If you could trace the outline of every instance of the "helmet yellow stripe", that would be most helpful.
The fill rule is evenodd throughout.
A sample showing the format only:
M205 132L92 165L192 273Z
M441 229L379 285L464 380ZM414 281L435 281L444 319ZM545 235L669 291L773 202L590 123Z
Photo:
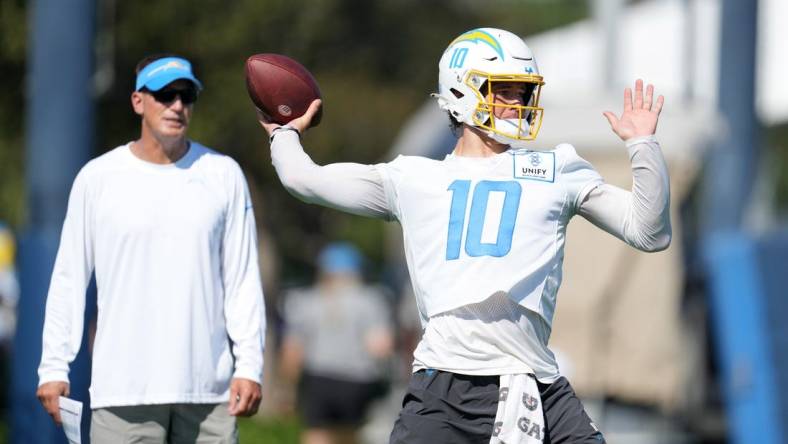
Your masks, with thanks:
M504 55L500 43L492 36L488 33L480 30L472 30L461 35L454 40L449 46L450 47L459 42L468 41L476 43L481 42L485 43L494 49L500 56L503 61Z

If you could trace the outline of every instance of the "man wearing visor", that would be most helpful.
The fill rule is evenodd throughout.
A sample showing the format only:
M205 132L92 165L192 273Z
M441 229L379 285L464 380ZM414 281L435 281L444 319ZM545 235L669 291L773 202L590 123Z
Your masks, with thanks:
M572 145L544 146L535 141L544 114L539 102L543 81L531 51L519 36L501 29L483 28L466 31L451 42L440 59L437 105L446 112L458 138L452 153L439 160L407 155L376 165L341 163L317 166L303 150L298 134L307 129L321 102L315 101L306 113L283 127L261 119L261 124L271 136L271 159L284 186L299 199L353 213L400 222L403 233L405 254L424 333L414 353L413 375L389 441L393 444L601 443L605 441L562 374L548 344L562 269L566 229L570 219L578 214L639 250L658 251L667 248L671 240L668 171L654 134L664 99L638 79L634 91L625 89L623 114L604 113L615 133L622 139L632 163L633 189L625 190L606 183L592 165L579 156Z
M69 365L79 350L82 334L86 287L95 271L98 311L90 392L92 413L90 437L93 443L145 442L160 443L194 442L229 443L238 441L235 416L255 414L260 403L265 319L257 252L256 229L248 188L242 171L234 160L187 138L186 133L202 83L194 76L190 62L180 57L156 56L143 59L137 66L136 88L131 95L132 108L141 118L140 137L88 162L74 180L48 295L37 395L48 412L59 423L58 397L69 395Z

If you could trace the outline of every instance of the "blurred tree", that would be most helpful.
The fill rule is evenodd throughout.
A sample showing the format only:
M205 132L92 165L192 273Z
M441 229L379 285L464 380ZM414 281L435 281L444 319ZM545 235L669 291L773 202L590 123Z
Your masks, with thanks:
M771 128L767 128L765 132L767 142L764 150L767 157L766 164L769 171L774 178L774 202L777 214L784 222L788 216L788 122Z
M23 189L23 170L24 125L23 116L25 64L27 27L26 28L26 2L22 0L0 0L0 77L4 90L0 97L0 221L4 220L17 227L22 223L24 194Z

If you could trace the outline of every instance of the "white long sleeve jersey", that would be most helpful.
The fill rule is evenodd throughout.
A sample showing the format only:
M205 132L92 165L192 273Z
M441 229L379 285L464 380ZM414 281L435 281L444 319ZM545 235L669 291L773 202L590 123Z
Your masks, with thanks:
M272 159L284 186L298 198L354 213L399 221L403 231L405 256L425 332L415 352L414 368L434 368L458 373L484 375L535 373L540 380L549 381L559 376L555 358L547 347L560 282L566 227L576 213L640 250L654 251L666 248L671 239L668 172L658 144L652 136L627 142L633 170L633 187L631 192L604 183L599 174L566 143L550 151L511 150L488 158L472 158L449 155L442 161L403 155L388 163L372 166L346 163L318 166L304 153L294 132L278 133L272 145Z
M143 404L227 402L232 376L261 382L265 324L264 305L258 266L255 223L246 181L235 160L191 141L187 154L174 164L160 165L146 162L133 155L127 143L87 163L74 180L47 300L42 357L39 369L39 383L68 380L69 365L79 350L83 331L85 296L91 274L95 271L98 312L90 393L92 408Z

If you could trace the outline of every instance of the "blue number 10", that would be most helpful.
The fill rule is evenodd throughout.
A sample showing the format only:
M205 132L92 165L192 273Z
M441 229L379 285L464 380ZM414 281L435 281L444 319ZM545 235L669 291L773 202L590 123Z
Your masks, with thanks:
M474 188L465 243L465 251L470 257L488 256L499 257L507 255L511 248L512 240L522 188L517 181L480 181ZM459 258L461 248L463 231L465 224L465 216L471 184L470 180L455 180L447 189L452 192L452 198L449 219L446 256L446 260L454 260ZM481 238L490 192L494 191L504 192L505 196L497 236L495 243L482 243Z
M468 48L456 48L452 54L449 64L449 68L462 68L463 65L468 52Z

